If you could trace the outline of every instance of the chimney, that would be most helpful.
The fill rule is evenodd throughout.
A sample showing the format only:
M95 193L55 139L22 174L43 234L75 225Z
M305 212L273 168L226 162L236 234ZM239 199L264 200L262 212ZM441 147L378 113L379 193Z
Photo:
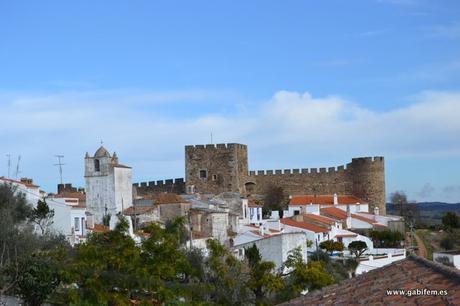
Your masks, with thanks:
M377 215L375 216L379 215L379 207L374 207L374 215Z
M333 198L333 203L334 205L338 205L338 197L336 193L334 193Z
M347 214L346 225L347 229L350 229L352 226L352 219L351 214L350 207L351 206L347 205Z

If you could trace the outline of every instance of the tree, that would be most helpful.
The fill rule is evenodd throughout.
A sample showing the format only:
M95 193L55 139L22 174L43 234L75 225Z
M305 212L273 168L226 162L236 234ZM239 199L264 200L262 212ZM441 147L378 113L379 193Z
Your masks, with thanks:
M65 272L65 279L68 284L75 284L77 287L69 292L67 303L87 303L97 305L128 305L132 294L139 288L143 288L144 274L140 265L141 257L141 252L140 248L136 246L134 241L126 234L128 227L126 220L121 219L114 230L106 233L99 233L93 234L88 238L87 243L77 246L75 256L71 258L67 265L68 267ZM71 286L68 288L75 288Z
M209 251L209 255L205 262L205 282L210 285L210 290L204 300L212 302L218 305L240 305L246 303L251 297L251 291L246 285L249 280L249 267L240 261L231 254L228 249L217 241L210 238L207 242L207 247Z
M280 217L282 218L283 211L287 205L288 199L283 188L280 186L271 185L265 190L264 203L264 211L268 211L267 212L276 210L280 212Z
M290 252L286 261L284 264L284 270L289 271L284 274L286 277L286 285L279 295L279 300L283 301L291 299L299 295L306 290L315 290L331 284L335 281L332 276L326 272L325 268L326 264L320 261L313 261L306 263L303 259L300 247L294 249Z
M447 212L442 218L442 223L446 230L451 231L452 231L452 229L460 227L460 219L458 215L454 212Z
M245 248L245 256L250 269L250 277L246 285L251 289L255 296L255 305L262 305L270 302L270 296L284 287L284 281L280 275L273 273L276 265L270 261L263 261L257 246L254 243L252 247Z
M45 200L39 200L37 204L37 207L33 209L31 215L30 220L34 223L40 228L41 232L43 236L47 231L49 227L53 224L54 210L50 209L48 205Z
M18 292L26 305L35 306L41 305L55 289L60 284L60 278L58 269L58 265L53 258L45 254L37 254L24 259L20 264L20 272L17 283Z
M404 239L404 235L397 231L388 230L376 231L374 230L369 233L369 235L373 240L375 248L376 247L387 248L391 248L400 247L400 242Z
M419 221L420 217L420 213L417 204L413 201L408 201L407 197L404 191L396 191L390 195L390 201L398 212L400 216L404 217L405 222L409 226L414 226Z
M352 254L354 254L358 259L367 249L367 244L363 241L359 241L359 240L357 241L352 241L348 246L348 248Z
M343 251L344 247L343 243L341 242L337 242L332 240L328 240L320 243L319 247L328 251L332 255L334 251Z
M453 249L455 245L455 240L451 237L449 236L444 238L440 241L440 245L443 249L447 250L451 250Z

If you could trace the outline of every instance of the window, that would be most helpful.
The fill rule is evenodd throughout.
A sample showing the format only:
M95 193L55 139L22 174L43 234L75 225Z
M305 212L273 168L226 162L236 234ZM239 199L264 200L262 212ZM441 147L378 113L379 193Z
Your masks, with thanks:
M199 177L202 179L206 179L207 177L207 170L200 170L199 173Z
M100 170L100 161L97 159L95 159L94 162L94 167L96 172L99 172Z
M294 213L294 215L299 215L300 213L300 211L299 210L295 210Z
M213 175L212 176L212 180L215 181L217 180L217 175L215 174Z
M80 218L76 217L74 219L74 225L75 231L79 231L80 230L80 226L79 219Z

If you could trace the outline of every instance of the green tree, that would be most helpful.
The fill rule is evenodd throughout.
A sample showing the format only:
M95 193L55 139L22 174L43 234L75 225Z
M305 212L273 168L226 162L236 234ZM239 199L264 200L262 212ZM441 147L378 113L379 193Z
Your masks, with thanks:
M332 255L334 251L343 251L344 247L343 243L341 242L337 242L332 240L328 240L320 243L319 246L322 249L324 249L328 251Z
M284 287L284 281L280 274L274 274L275 264L270 261L263 261L257 246L254 244L253 246L245 249L245 256L250 269L250 277L247 283L247 287L251 289L255 296L255 304L260 305L269 304L272 295Z
M207 247L209 251L209 255L206 260L205 265L206 269L205 274L205 282L210 285L210 289L203 301L211 302L220 305L241 305L247 303L251 298L251 291L246 285L250 279L248 266L236 258L221 244L215 240L211 239L207 241Z
M70 284L75 284L77 289L71 290L68 295L69 303L87 303L95 305L129 305L132 294L144 286L142 276L146 274L139 273L138 269L142 269L141 263L141 250L127 234L128 224L123 218L112 232L92 234L88 239L87 243L77 246L75 257L71 259L65 272L65 280Z
M460 227L460 219L458 215L454 212L447 212L442 218L442 223L446 230L451 231L452 231L452 229Z
M448 236L444 238L440 241L440 245L443 249L447 250L451 250L454 249L455 244L455 240L450 236Z
M24 259L20 263L19 271L20 271L17 282L17 288L19 294L26 305L35 306L43 305L42 304L56 288L60 282L60 277L58 268L59 266L54 260L54 259L46 254L37 254Z
M298 296L306 290L315 290L331 284L334 282L333 277L325 270L326 263L319 261L311 261L307 264L303 259L300 248L295 248L290 252L286 261L284 264L285 276L286 285L279 295L279 301L285 301Z
M357 241L352 241L348 246L348 248L352 254L354 254L358 259L367 249L367 244L363 241L359 241L359 240Z
M281 186L270 185L264 192L265 196L264 197L264 205L263 207L264 215L269 215L269 212L274 211L279 211L281 219L283 216L283 211L286 207L288 202L288 198L284 190Z
M33 209L30 218L30 220L34 223L40 228L42 236L43 235L44 235L52 224L53 224L54 210L50 209L48 205L45 200L39 200L37 204L36 208Z

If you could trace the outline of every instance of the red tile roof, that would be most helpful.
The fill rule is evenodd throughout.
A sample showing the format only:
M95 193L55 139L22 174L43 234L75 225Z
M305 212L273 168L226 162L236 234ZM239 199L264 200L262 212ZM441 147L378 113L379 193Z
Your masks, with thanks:
M295 205L293 206L302 205L308 205L312 203L314 204L333 205L334 201L333 202L334 196L332 195L301 195L297 196L292 196L291 201L290 199L289 205ZM350 195L338 195L338 204L341 205L353 204L362 203L367 203L364 201L354 196Z
M164 193L160 193L151 195L146 195L142 197L145 199L154 200L155 204L167 204L186 203L190 203L184 199L180 196L176 194L163 192Z
M334 236L337 238L349 238L356 237L359 235L355 234L338 234Z
M320 211L321 214L326 214L331 216L340 220L345 220L347 217L347 213L341 209L336 207L328 207L324 208L321 208Z
M93 229L92 227L92 231L98 233L103 233L108 232L110 231L109 227L102 224L95 224Z
M124 214L129 215L139 215L147 213L155 209L155 207L153 206L135 206L137 207L132 206L130 207L129 207L124 210L123 211Z
M86 201L86 194L82 192L78 192L78 191L76 192L62 192L58 194L54 194L49 196L51 198L71 198L69 199L75 198L79 200L80 201Z
M319 215L313 214L303 214L303 217L309 219L313 220L330 225L335 225L336 222L337 221L331 218Z
M460 297L460 271L422 258L411 255L405 259L377 269L372 270L366 273L330 286L325 287L320 290L309 293L302 297L297 298L282 304L295 306L306 305L354 305L358 304L363 305L459 305ZM391 295L387 294L387 290L398 290L396 289L415 290L447 290L447 295L438 295L414 294L410 296L398 295Z
M249 199L248 202L248 207L262 207L263 205L263 203L262 202L257 200Z
M322 233L329 232L329 229L305 222L300 222L293 220L289 218L284 218L279 221L282 223L289 226L301 228L310 231L317 233Z
M40 187L36 185L28 182L21 181L15 180L1 176L0 179L2 181L13 183L20 184L30 188L38 188Z

